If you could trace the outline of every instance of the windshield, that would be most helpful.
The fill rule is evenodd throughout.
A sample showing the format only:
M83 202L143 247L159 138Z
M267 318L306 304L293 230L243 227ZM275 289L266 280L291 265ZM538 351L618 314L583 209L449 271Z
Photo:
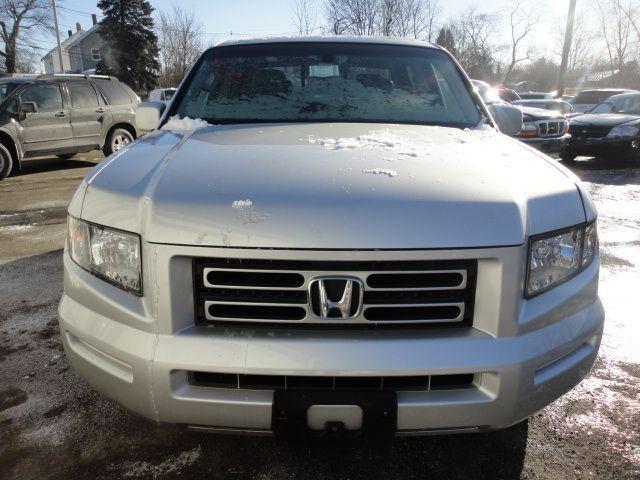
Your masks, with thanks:
M573 99L572 103L577 104L598 104L602 102L617 92L613 92L601 90L592 90L590 91L585 91L581 92Z
M480 120L480 113L454 64L444 52L427 48L362 44L309 43L303 44L244 45L215 48L205 53L170 114L203 119L211 123L296 122L313 122L318 121L408 123L465 126L477 125Z
M636 114L640 115L640 94L638 95L627 95L610 97L607 101L598 105L592 109L591 113L621 113Z
M0 86L0 102L4 101L7 96L21 84L19 83L1 83Z
M176 89L167 89L164 91L165 99L167 101L172 99L176 91Z

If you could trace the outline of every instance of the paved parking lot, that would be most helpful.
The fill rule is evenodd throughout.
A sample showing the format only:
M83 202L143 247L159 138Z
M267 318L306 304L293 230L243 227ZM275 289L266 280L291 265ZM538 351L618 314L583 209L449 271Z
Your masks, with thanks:
M640 214L640 161L623 163L611 160L581 161L571 168L586 182L600 212L599 226L602 252L601 294L608 315L601 352L593 372L580 386L523 424L499 433L399 440L385 450L359 445L279 445L269 438L231 437L196 434L146 422L99 395L69 370L58 335L56 309L62 289L61 249L63 245L67 203L80 180L99 159L99 155L78 155L72 160L45 159L29 161L23 174L0 182L0 428L0 477L9 479L44 478L183 478L334 479L487 478L564 479L585 478L640 479Z

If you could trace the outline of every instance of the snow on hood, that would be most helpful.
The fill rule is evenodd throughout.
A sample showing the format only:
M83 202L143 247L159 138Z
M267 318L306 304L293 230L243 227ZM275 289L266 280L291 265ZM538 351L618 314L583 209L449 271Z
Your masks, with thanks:
M179 116L172 116L161 128L161 130L166 130L171 131L175 133L189 133L201 128L206 127L211 125L207 122L199 118L193 119L189 117L180 118Z
M140 233L149 242L275 248L452 248L522 244L528 234L553 230L584 221L584 210L575 183L554 162L490 128L472 130L412 125L301 123L281 124L225 125L194 131L187 139L164 131L143 139L101 171L88 188L83 207L84 219Z

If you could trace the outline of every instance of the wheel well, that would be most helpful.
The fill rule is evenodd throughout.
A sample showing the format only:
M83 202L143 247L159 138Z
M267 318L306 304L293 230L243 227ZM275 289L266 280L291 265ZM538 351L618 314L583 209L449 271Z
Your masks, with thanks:
M136 130L131 124L125 123L121 123L111 126L105 137L105 142L109 137L115 129L120 128L127 130L133 136L134 140L137 138Z
M21 160L18 158L18 154L15 143L12 137L6 132L0 131L0 143L8 149L11 155L14 162L14 166L18 166Z

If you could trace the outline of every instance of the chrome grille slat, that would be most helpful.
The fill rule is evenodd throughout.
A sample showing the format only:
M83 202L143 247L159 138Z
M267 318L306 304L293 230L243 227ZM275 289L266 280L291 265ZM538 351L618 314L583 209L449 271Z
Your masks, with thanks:
M327 276L334 275L335 271L325 271L303 272L284 270L231 269L213 268L206 268L203 270L204 286L210 288L242 289L251 290L276 290L307 291L310 280L318 276ZM209 273L221 272L222 271L236 272L243 273L270 273L277 274L284 273L300 275L304 277L304 281L302 285L297 287L286 287L234 285L230 284L211 283L208 279ZM434 270L388 271L383 270L377 271L356 271L350 275L362 278L367 284L369 276L380 275L434 274L458 274L462 276L460 284L456 286L426 287L410 287L388 288L380 288L368 286L368 290L403 291L455 290L466 288L467 282L467 271L460 269L454 269L450 270Z
M538 135L541 137L552 137L564 135L563 134L565 126L565 120L540 120L536 122L538 129Z
M445 318L445 317L429 319L403 319L402 323L453 323L460 322L464 318L465 306L464 302L447 303L443 303L403 304L381 304L369 305L364 307L364 316L367 317L367 310L378 309L408 309L431 308L453 307L458 308L458 315L453 318Z
M425 291L448 290L461 290L466 288L467 284L467 271L459 269L457 270L435 270L413 271L383 271L366 273L365 282L367 286L367 290L372 291L380 290L383 291ZM399 275L422 274L450 274L452 273L461 275L462 279L459 285L455 286L427 287L403 287L393 288L381 287L381 288L369 286L369 277L376 275Z
M266 323L332 325L414 325L418 324L469 325L472 320L474 303L477 262L472 260L388 261L381 262L371 261L300 261L199 258L194 260L194 290L198 323ZM322 318L317 315L317 303L312 307L316 293L309 288L315 278L336 277L362 280L362 309L353 311L354 318ZM278 286L278 282L291 284L293 278L299 286ZM238 280L233 285L224 283L230 279ZM218 280L211 276L220 271ZM266 284L255 284L262 280Z

